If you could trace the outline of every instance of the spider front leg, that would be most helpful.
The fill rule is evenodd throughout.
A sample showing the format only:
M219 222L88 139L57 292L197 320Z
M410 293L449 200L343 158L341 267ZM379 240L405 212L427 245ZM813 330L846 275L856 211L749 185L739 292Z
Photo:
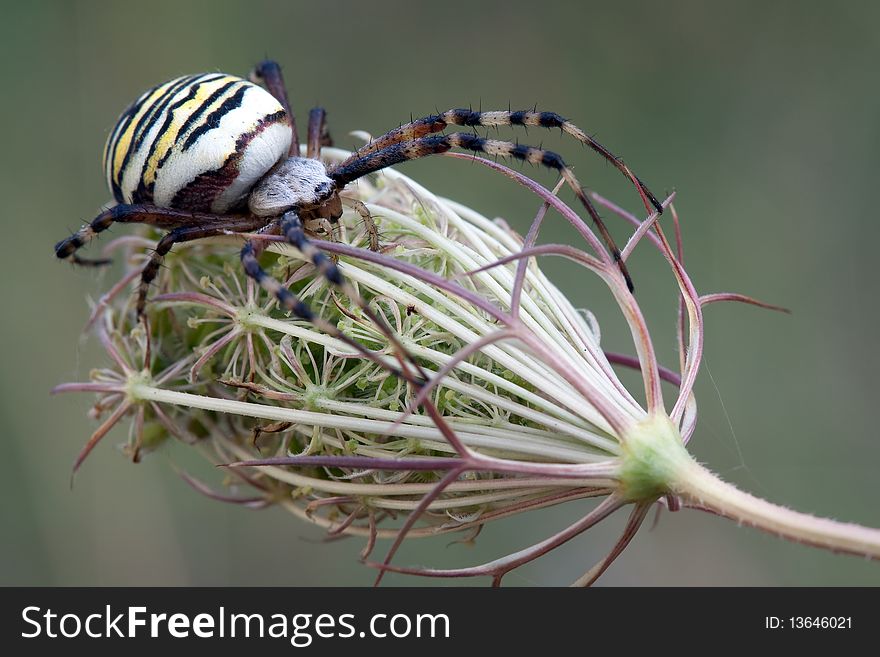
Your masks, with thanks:
M280 103L289 117L292 131L292 139L289 151L289 157L300 157L300 145L295 117L291 109L280 65L276 61L266 60L259 63L251 72L249 77L252 82L258 83L262 82L268 90Z
M401 162L446 152L454 147L509 159L516 159L556 170L575 194L590 216L623 276L630 293L635 289L620 251L594 206L572 171L561 157L554 152L504 141L486 139L472 133L452 133L447 135L424 137L398 143L339 166L327 174L335 181L339 189L359 178Z
M58 242L54 247L56 256L84 266L99 266L109 264L110 259L86 259L78 256L77 251L88 244L115 223L135 223L151 225L164 229L173 229L183 226L202 226L216 224L221 217L217 215L180 210L148 205L137 205L121 204L104 211L74 234Z
M279 306L290 312L295 316L309 322L329 335L340 340L367 358L381 365L386 366L379 356L343 333L333 324L316 315L306 303L263 270L258 261L258 257L263 249L254 239L250 239L245 244L240 253L241 263L246 274L278 301Z
M168 233L161 238L149 260L142 271L138 291L136 309L138 318L142 318L144 314L148 291L158 272L164 258L175 244L227 234L231 232L243 232L256 229L265 225L265 219L253 217L230 217L218 222L216 217L213 225L187 226L177 228Z
M598 153L628 178L636 187L645 202L646 209L650 212L652 206L659 213L663 213L663 206L648 188L629 168L622 160L574 124L555 112L539 112L535 110L503 111L476 111L458 108L422 118L403 125L375 139L359 149L339 166L345 166L357 159L396 144L417 139L442 131L449 125L476 127L521 126L528 127L557 128Z
M397 376L418 387L428 380L426 373L405 350L387 323L374 312L342 274L335 262L315 246L307 237L301 220L295 211L288 211L272 227L277 227L279 232L308 259L328 282L354 301L369 320L374 323L393 348L395 357L400 365L400 370L391 367L376 354L338 329L336 325L315 314L308 305L260 267L258 257L261 250L253 239L247 242L241 252L241 261L246 274L255 280L261 287L278 300L279 305L300 318L310 322L325 333L340 340L367 358L381 365Z

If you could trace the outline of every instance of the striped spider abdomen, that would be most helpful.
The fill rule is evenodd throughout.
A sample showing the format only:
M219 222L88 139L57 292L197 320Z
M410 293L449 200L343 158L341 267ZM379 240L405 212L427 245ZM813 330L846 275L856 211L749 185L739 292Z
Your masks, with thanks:
M198 212L223 213L241 207L254 184L288 153L293 133L290 119L282 104L265 89L244 79L219 73L178 77L145 92L121 115L105 146L104 167L108 185L116 201L122 204L143 204Z

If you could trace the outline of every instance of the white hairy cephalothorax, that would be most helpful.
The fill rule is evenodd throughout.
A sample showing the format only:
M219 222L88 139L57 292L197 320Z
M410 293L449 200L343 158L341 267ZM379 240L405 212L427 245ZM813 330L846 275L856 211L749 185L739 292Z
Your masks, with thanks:
M317 205L328 197L334 188L333 180L328 177L325 165L320 160L298 157L291 157L279 164L253 188L249 198L249 210L257 216L277 216L291 208L299 208Z

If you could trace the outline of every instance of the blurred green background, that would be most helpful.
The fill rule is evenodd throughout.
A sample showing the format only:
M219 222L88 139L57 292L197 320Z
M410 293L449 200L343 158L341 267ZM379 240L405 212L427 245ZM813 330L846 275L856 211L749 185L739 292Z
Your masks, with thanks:
M86 416L90 395L48 396L55 383L82 379L102 360L93 342L79 339L87 314L86 297L99 295L114 278L56 263L50 247L109 199L100 168L101 149L120 111L142 90L175 75L214 70L242 74L265 55L281 61L299 117L316 102L325 105L338 146L354 146L351 130L385 131L410 117L453 106L538 107L563 113L619 153L657 193L677 189L688 269L701 292L735 290L793 308L792 317L734 305L707 308L706 360L696 389L702 415L691 448L710 468L759 496L800 510L880 527L880 441L877 428L878 370L877 195L880 141L880 5L875 3L657 2L190 2L3 2L0 35L3 226L2 407L0 584L369 584L374 573L358 564L359 541L322 542L322 533L276 509L256 512L212 502L187 487L161 452L134 466L112 447L126 437L120 430L101 443L69 489L70 463L95 425ZM698 512L666 513L653 531L646 527L601 581L602 585L880 585L880 565L788 543ZM515 186L465 162L438 158L405 165L403 171L434 189L525 230L536 203ZM397 562L446 566L478 563L552 534L589 507L575 504L488 526L473 547L440 541L408 543ZM622 514L535 564L507 576L508 585L565 585L605 554L623 526ZM674 366L674 287L662 259L645 247L630 261L639 299L650 319L657 348L664 361ZM549 259L542 264L578 304L598 314L606 348L632 351L607 292L578 270ZM572 142L534 130L511 135L561 151L589 186L636 210L639 198L610 167ZM556 222L547 222L543 241L575 239ZM433 583L399 576L385 581L401 585ZM553 176L527 169L548 185Z

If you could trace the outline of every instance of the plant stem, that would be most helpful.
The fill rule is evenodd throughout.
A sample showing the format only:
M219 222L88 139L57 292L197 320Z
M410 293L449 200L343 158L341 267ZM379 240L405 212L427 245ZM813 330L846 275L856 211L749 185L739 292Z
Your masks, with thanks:
M621 492L626 500L636 503L645 503L670 494L680 498L685 505L714 513L793 541L830 550L858 555L873 559L880 559L880 530L800 513L755 497L722 480L697 462L684 447L677 429L666 415L653 415L629 428L623 437L620 474Z
M814 516L776 505L747 493L724 481L692 459L679 463L674 479L669 482L670 491L681 498L689 505L705 509L736 521L741 524L754 527L793 541L830 550L858 555L873 559L880 559L880 530Z

